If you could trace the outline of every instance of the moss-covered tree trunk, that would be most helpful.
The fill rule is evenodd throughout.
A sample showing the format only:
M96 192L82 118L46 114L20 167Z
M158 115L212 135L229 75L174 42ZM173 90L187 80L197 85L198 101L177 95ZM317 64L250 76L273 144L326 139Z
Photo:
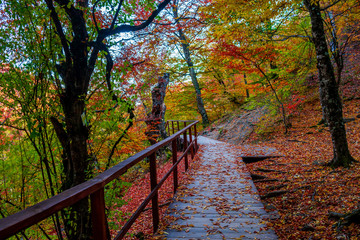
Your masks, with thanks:
M164 102L166 91L167 86L169 82L169 74L165 73L163 77L159 77L157 85L153 88L151 92L152 96L152 109L150 113L149 112L146 121L146 123L148 128L146 134L149 140L152 145L156 143L159 137L163 138L163 139L167 137L165 126L164 118L166 109Z

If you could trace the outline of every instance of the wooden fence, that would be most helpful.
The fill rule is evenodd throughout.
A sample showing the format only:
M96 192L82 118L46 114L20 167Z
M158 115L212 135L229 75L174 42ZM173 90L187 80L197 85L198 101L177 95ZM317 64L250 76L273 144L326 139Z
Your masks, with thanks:
M95 240L107 239L107 234L106 230L107 222L105 211L104 188L109 183L123 174L131 167L148 157L150 162L150 184L151 192L141 204L118 233L114 239L122 239L149 202L152 201L152 208L153 228L154 232L158 229L159 219L158 191L168 177L173 173L173 185L175 194L178 184L178 173L177 166L184 158L186 171L189 165L188 160L189 152L192 160L197 150L197 134L196 125L199 121L189 121L169 120L166 124L169 135L172 131L172 135L165 139L132 156L88 181L78 185L26 209L14 214L0 220L0 239L5 239L19 232L68 207L89 196L90 196L92 221L93 237ZM172 148L172 159L173 165L160 181L157 181L156 156L156 152L161 148L171 143ZM183 153L179 158L177 157L178 141L181 137L183 140ZM183 127L180 131L180 123L183 123ZM193 133L195 137L193 141Z

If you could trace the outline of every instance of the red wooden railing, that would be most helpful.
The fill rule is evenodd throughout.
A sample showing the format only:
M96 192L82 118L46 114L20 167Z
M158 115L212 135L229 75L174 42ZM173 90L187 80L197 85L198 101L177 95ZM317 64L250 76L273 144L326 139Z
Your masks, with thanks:
M188 155L190 151L192 160L197 150L197 134L196 125L199 121L179 121L169 120L166 125L169 132L169 135L171 130L173 134L167 138L130 157L122 162L98 175L98 176L88 181L78 185L48 199L19 212L2 219L0 219L0 240L14 235L19 232L66 208L87 197L90 196L91 204L93 238L97 240L107 239L106 228L107 220L105 214L104 187L109 183L123 174L131 167L148 157L150 161L150 184L151 192L129 219L118 233L114 239L122 239L149 202L152 201L153 231L157 231L159 220L158 191L168 177L173 173L174 194L178 186L177 167L183 158L185 161L185 170L188 170ZM162 147L171 143L172 145L172 156L173 166L158 183L157 181L156 164L156 152ZM177 143L180 136L184 139L184 150L181 156L177 159ZM180 122L183 122L183 127L180 131ZM175 131L174 122L177 127L177 132ZM192 141L192 134L196 135ZM188 135L190 140L188 143Z

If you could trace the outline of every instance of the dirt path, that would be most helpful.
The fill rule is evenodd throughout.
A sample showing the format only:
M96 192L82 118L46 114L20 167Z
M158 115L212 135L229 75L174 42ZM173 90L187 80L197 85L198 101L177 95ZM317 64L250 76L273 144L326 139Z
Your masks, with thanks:
M258 193L253 183L249 173L245 165L239 156L245 153L237 149L232 145L200 136L197 142L201 145L200 152L200 156L201 166L194 176L194 181L190 184L178 191L176 201L170 205L169 210L171 216L177 219L165 231L164 237L168 239L278 239L274 232L266 228L266 220L267 214L264 209L263 205L259 199ZM269 148L265 150L268 154L273 154L275 150Z

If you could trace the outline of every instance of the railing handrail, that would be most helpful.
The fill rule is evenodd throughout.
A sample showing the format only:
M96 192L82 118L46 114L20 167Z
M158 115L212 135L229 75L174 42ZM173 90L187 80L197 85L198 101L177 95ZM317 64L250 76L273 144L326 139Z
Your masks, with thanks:
M153 154L162 147L174 141L182 134L186 134L187 129L191 134L191 127L196 128L196 124L200 121L186 121L192 123L165 139L139 152L93 178L81 184L77 185L54 196L7 217L0 219L0 239L4 239L13 235L41 221L55 213L67 207L68 207L98 191L103 189L105 185L123 174L130 168L145 158ZM191 143L189 143L189 149L190 147Z
M194 120L167 120L167 122L194 122Z

